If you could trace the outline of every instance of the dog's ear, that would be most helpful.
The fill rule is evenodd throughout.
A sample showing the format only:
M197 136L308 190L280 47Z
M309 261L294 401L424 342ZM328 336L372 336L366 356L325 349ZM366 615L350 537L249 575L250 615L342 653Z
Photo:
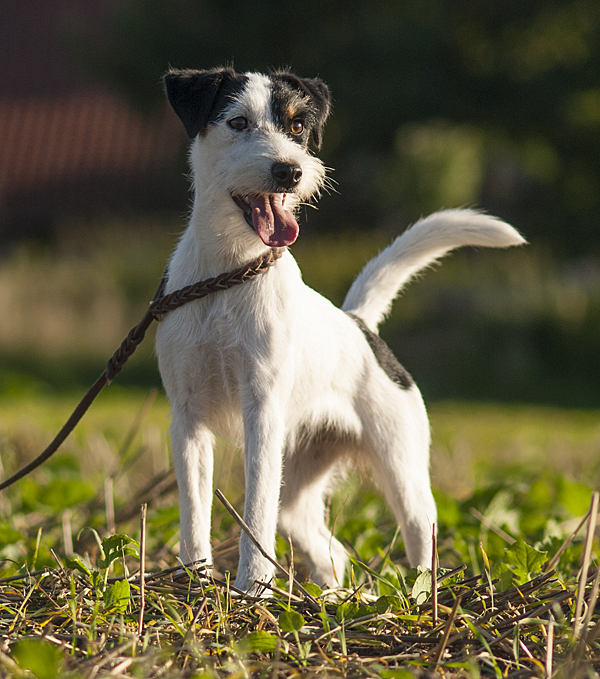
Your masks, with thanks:
M286 70L280 70L272 73L274 77L280 79L309 97L312 103L315 115L315 123L311 131L311 135L313 142L319 150L322 144L323 128L326 121L329 115L331 106L331 97L329 89L325 83L318 78L301 78Z
M318 149L322 147L323 128L331 110L331 96L328 86L321 80L317 78L311 79L307 79L301 78L300 81L314 103L317 118L316 123L311 132L313 142Z
M210 70L185 70L171 69L164 77L164 84L168 100L173 109L181 120L189 137L193 139L207 128L215 119L226 100L222 95L226 85L236 79L236 74L230 67Z

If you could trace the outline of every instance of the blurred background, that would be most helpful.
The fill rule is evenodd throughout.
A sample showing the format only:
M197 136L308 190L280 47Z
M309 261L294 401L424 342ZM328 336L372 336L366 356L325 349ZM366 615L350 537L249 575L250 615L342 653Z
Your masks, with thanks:
M331 88L334 104L321 155L337 187L301 219L301 237L293 249L308 282L337 303L364 263L416 218L442 207L475 206L513 223L531 243L528 247L508 252L464 251L408 288L381 332L419 384L427 400L456 399L523 402L590 407L600 407L600 7L597 0L524 1L444 0L307 1L297 6L274 1L162 0L7 0L0 10L0 303L0 396L67 393L87 386L139 316L154 290L189 210L185 134L174 114L165 106L160 77L169 66L203 68L232 63L239 70L289 67L301 76L320 76ZM147 387L160 384L149 339L119 378L120 385Z
M292 249L307 282L338 304L364 263L421 215L443 208L473 205L513 223L531 244L507 251L463 250L407 287L381 332L421 387L433 422L432 478L438 506L442 564L469 563L477 574L480 542L492 561L502 558L505 542L476 518L480 514L512 535L554 551L589 506L591 489L600 485L600 19L598 0L387 0L284 3L267 0L3 0L0 9L0 478L10 474L41 452L147 306L190 209L186 161L187 138L177 117L165 104L161 78L168 66L202 68L232 63L239 71L288 67L302 76L320 76L331 88L334 104L320 155L330 170L336 188L302 216L300 237ZM49 549L94 551L88 525L104 533L137 531L139 503L149 501L150 549L160 565L173 565L179 538L174 474L169 462L168 416L150 336L53 459L0 498L0 558L54 565ZM330 514L336 530L370 564L394 538L397 525L363 474L361 485L348 480L333 497ZM241 509L243 473L234 447L221 443L214 483ZM236 567L235 525L225 510L215 506L213 533L219 569ZM560 566L577 569L582 547L577 539ZM404 558L399 544L392 558Z

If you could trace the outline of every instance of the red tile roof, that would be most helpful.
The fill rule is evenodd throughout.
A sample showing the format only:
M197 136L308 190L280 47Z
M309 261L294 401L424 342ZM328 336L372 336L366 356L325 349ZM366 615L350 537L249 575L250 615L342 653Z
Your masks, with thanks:
M109 93L77 93L55 97L39 97L0 99L0 194L8 194L36 189L48 182L83 180L109 176L125 179L167 166L171 166L181 139L181 133L175 117L168 111L152 118L147 118L131 109L122 101Z

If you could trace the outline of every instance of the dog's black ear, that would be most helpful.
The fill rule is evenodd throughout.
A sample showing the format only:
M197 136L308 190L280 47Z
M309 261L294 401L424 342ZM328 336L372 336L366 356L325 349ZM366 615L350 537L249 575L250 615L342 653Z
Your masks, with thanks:
M301 78L286 70L275 71L272 75L276 78L278 78L285 82L293 88L302 92L310 98L313 106L315 117L315 123L312 128L311 135L313 142L319 150L322 144L323 128L326 121L329 115L331 106L331 97L329 89L325 83L318 78Z
M321 80L317 78L311 79L300 78L300 81L305 89L309 94L315 106L317 121L311 132L313 142L318 149L322 147L323 129L326 121L329 115L331 107L331 95L328 86Z
M226 100L222 95L227 84L236 80L236 73L230 67L210 70L185 70L171 69L164 77L165 88L168 100L173 109L181 120L189 137L194 138L206 129L209 124L215 120Z

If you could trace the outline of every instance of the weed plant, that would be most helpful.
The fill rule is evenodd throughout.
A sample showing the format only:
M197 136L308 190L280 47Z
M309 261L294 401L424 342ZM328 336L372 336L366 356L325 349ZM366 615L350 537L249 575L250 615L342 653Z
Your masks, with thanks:
M439 510L437 588L432 585L432 569L409 569L396 525L375 487L359 472L340 484L328 508L329 522L351 555L351 568L344 581L325 591L313 584L303 558L283 536L278 537L277 559L286 573L264 590L270 597L250 598L233 588L240 525L217 500L213 520L215 570L210 572L202 562L183 569L178 562L178 515L175 484L166 437L168 408L163 395L110 388L57 456L0 498L0 676L71 677L238 677L337 676L360 677L467 677L594 676L600 661L595 543L585 556L586 516L599 473L600 412L442 402L430 408L434 435L432 469ZM10 473L38 452L68 412L69 398L2 399L0 446L5 475ZM221 443L214 483L236 507L242 507L243 470L237 450ZM140 575L140 505L148 504L144 551L144 609L140 617L142 583Z

